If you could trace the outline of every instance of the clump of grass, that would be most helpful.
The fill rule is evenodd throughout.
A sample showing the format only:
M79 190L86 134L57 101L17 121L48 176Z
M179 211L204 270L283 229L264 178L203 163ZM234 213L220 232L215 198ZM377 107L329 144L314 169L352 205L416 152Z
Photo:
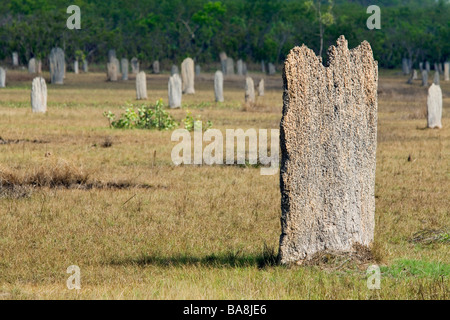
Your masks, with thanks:
M6 168L0 167L0 188L11 188L16 185L21 185L22 183L22 179L16 174L10 170Z
M47 187L51 188L60 187L64 187L68 188L76 184L86 184L89 178L89 174L71 164L67 161L60 159L49 159L39 166L25 172L15 172L6 168L0 168L0 188L11 189L25 187Z
M24 194L29 194L29 188L40 187L46 187L53 188L62 187L69 188L75 185L82 185L87 183L89 179L89 174L66 161L61 159L50 159L39 166L27 171L21 172L13 171L6 168L0 168L0 190L3 190L3 194L8 196L19 197Z
M106 148L110 148L113 144L111 137L108 136L108 138L107 136L101 144L101 147Z
M138 188L149 189L155 187L147 184L138 184L128 181L114 181L104 182L93 179L90 179L90 174L70 163L62 159L50 159L39 166L25 172L16 172L9 169L0 167L0 196L6 197L19 198L31 195L31 190L35 188L55 188L78 189L88 190L91 189L123 189ZM165 186L156 186L159 188Z
M26 185L23 184L23 178L18 175L10 170L2 167L0 167L0 198L10 198L14 199L25 198L31 196L32 192L32 186Z
M52 188L59 187L64 187L68 188L74 185L79 185L86 184L89 179L89 174L85 172L81 169L64 160L60 159L55 160L51 160L46 162L36 169L27 175L23 177L23 184L36 186L39 187L48 187Z

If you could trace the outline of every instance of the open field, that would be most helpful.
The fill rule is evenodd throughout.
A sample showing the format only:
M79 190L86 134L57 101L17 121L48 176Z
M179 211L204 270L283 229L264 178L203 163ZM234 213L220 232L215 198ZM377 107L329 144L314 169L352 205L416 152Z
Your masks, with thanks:
M74 75L68 72L64 87L48 84L48 114L32 115L30 103L31 76L21 71L8 71L8 87L0 90L0 180L14 182L10 189L0 189L0 299L322 299L448 299L450 295L450 82L440 81L444 96L443 130L426 130L426 89L417 81L411 86L406 84L407 79L392 72L380 71L377 166L376 177L376 234L372 252L382 270L381 290L369 290L366 285L366 264L357 264L331 257L318 266L279 267L273 263L277 251L280 232L280 206L279 175L261 176L259 168L242 166L173 166L171 159L171 131L112 130L102 112L110 110L118 114L126 102L135 103L135 81L108 83L104 73ZM204 121L211 120L215 129L278 129L281 116L281 76L266 77L266 96L257 98L257 108L244 110L244 78L224 78L225 104L214 103L213 74L196 77L196 95L183 97L183 110L169 110L178 121L185 117L187 108ZM148 75L149 104L161 98L167 103L167 75ZM68 290L66 268L77 264L81 269L81 291ZM416 234L422 231L436 231L430 240L422 239ZM253 78L257 84L262 75L256 73Z

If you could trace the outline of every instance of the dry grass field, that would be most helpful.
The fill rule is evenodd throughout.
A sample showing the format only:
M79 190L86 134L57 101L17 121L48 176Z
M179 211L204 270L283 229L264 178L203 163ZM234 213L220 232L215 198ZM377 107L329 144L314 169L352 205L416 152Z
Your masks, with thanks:
M31 77L24 71L8 71L7 87L0 90L0 299L450 299L450 82L440 81L444 96L443 129L426 130L426 91L419 82L407 86L406 78L391 72L380 71L378 139L376 183L376 232L372 254L382 271L381 290L369 290L366 284L368 263L360 263L333 255L321 257L316 265L283 267L275 264L280 232L280 206L279 175L261 176L259 168L252 166L173 166L171 159L171 131L159 131L111 129L102 112L110 110L119 114L126 103L136 103L134 81L108 83L104 73L68 74L64 86L48 85L48 114L32 115L30 103ZM279 129L282 104L281 76L266 77L266 95L258 98L256 108L244 108L244 78L225 78L225 104L214 103L213 73L196 78L196 95L183 96L183 109L169 111L178 122L185 117L188 110L205 120L211 120L215 129ZM161 98L167 103L168 74L148 75L149 104ZM68 290L66 268L77 264L81 270L81 290ZM262 75L254 74L256 84Z

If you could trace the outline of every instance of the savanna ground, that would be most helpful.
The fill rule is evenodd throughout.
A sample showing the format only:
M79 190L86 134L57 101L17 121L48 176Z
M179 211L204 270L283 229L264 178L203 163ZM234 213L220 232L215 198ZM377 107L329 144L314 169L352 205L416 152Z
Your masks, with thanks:
M173 166L171 159L171 131L125 130L111 129L102 112L110 110L118 114L127 102L136 103L133 76L126 82L108 83L104 73L68 74L64 86L48 85L48 114L42 115L32 114L30 104L31 77L24 71L8 71L8 87L0 90L0 177L3 185L0 190L0 299L323 299L448 299L450 270L449 238L450 214L450 82L440 81L444 94L443 130L426 129L426 90L419 81L407 86L406 78L393 72L380 71L378 138L376 181L376 222L375 241L372 251L375 261L359 262L330 255L319 257L317 265L284 267L275 264L280 232L280 206L279 175L261 176L259 168L252 166ZM179 121L186 116L186 109L205 120L211 120L215 129L279 129L282 104L281 76L266 77L266 96L258 97L257 106L251 110L243 108L244 80L238 77L225 78L225 104L214 103L212 73L196 78L196 95L183 96L183 109L169 111ZM149 104L162 97L167 104L167 75L148 75ZM381 290L368 290L366 268L373 263L381 265ZM81 269L81 290L68 290L66 268L77 264ZM256 73L254 78L257 83L262 75Z

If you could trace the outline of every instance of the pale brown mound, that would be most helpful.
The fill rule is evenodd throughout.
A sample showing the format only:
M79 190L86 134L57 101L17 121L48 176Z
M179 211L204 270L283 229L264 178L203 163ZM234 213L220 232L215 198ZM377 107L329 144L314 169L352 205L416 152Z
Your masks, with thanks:
M368 246L372 243L374 234L375 199L374 195L377 136L377 100L378 68L369 43L364 42L355 49L349 50L347 41L342 35L337 42L337 46L329 47L329 58L326 68L316 54L304 45L291 50L285 62L283 77L284 82L283 111L280 134L280 144L282 153L280 179L282 218L282 233L280 239L280 263L290 263L310 259L318 252L326 251L341 252L349 252L356 243Z

